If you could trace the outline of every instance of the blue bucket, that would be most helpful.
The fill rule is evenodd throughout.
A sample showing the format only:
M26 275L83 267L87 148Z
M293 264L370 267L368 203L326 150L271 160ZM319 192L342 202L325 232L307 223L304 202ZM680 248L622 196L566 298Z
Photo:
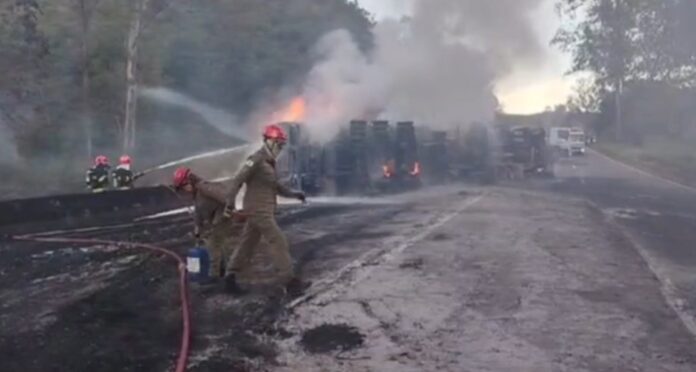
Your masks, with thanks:
M189 250L186 261L187 270L190 280L196 282L204 282L209 279L210 261L209 255L207 249L202 247L197 247Z

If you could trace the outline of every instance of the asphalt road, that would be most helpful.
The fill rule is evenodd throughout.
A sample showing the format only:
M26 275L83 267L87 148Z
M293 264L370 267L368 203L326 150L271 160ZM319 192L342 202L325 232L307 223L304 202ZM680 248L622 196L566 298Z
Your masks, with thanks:
M556 178L504 183L496 187L441 190L431 197L418 197L411 216L399 223L375 225L372 229L385 234L362 238L360 246L371 245L373 254L364 254L312 288L316 293L295 306L284 326L295 336L279 342L278 371L485 371L688 372L696 370L696 351L691 308L688 301L690 279L689 266L693 261L691 217L696 211L688 207L695 195L688 189L632 169L592 153L586 157L559 161Z
M696 242L696 190L672 182L623 164L596 152L590 152L587 156L561 160L556 167L556 180L551 183L540 183L539 186L546 187L559 192L586 198L592 202L621 227L660 280L663 292L671 306L678 312L693 334L696 333Z
M260 294L237 299L218 293L205 293L193 286L195 336L190 370L369 371L645 371L686 372L696 370L696 349L694 340L696 240L696 192L594 154L562 161L556 167L557 178L485 188L456 185L432 188L383 199L319 200L305 212L281 218L300 272L314 283L307 296L294 304ZM180 320L171 294L177 292L171 266L148 255L116 251L111 247L72 247L14 242L0 244L0 353L12 370L62 370L88 366L97 371L167 370L176 346ZM188 217L174 216L129 226L60 235L157 242L183 253L190 243ZM306 350L343 342L351 348L317 355ZM329 329L328 336L312 332Z

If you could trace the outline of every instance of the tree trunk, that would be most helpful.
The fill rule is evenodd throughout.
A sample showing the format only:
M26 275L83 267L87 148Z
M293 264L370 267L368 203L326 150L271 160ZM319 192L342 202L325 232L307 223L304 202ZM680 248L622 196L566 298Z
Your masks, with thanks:
M615 94L616 102L615 101L616 111L615 117L616 123L616 138L617 142L622 142L624 139L623 116L622 104L623 84L623 79L619 79L616 85L616 90Z
M90 80L88 67L89 63L89 49L88 45L89 23L90 15L87 7L86 0L79 0L78 4L81 24L80 51L81 83L81 113L86 139L86 152L89 159L93 158L92 117L89 101L90 95Z
M129 152L135 147L138 92L138 82L137 69L139 45L139 41L142 30L142 21L150 0L137 0L127 40L127 53L126 74L127 88L126 95L123 137L123 148L124 152Z

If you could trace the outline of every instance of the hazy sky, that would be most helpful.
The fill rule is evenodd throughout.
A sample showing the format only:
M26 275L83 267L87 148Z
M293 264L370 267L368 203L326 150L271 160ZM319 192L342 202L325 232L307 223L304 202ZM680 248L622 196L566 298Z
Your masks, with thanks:
M555 0L545 0L544 4L535 13L532 18L538 37L542 44L546 46L546 57L544 63L534 66L519 66L508 76L500 80L496 86L496 93L506 112L515 113L532 113L543 111L546 107L565 102L572 88L573 79L564 75L570 64L570 58L560 52L549 44L558 26L559 21L554 11ZM373 14L377 20L388 17L399 17L409 13L409 0L358 0L359 4ZM484 1L496 1L494 0L480 0Z

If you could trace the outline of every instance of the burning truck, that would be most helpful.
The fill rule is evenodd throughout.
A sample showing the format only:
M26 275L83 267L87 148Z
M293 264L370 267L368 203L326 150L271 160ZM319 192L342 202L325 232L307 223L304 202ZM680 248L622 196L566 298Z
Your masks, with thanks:
M499 168L504 170L509 174L516 173L510 178L522 178L532 175L539 175L549 177L553 177L556 158L553 148L547 142L545 129L540 127L520 126L511 126L499 125L495 127L499 143Z
M492 168L488 142L488 132L485 125L473 126L463 136L459 130L449 138L446 131L434 131L424 127L418 127L411 121L401 121L393 124L384 120L371 121L352 120L331 143L323 145L314 144L300 123L287 122L282 124L289 135L288 145L277 167L280 177L292 186L301 189L310 194L369 194L400 191L418 188L424 183L441 183L463 178L476 178L489 181Z

